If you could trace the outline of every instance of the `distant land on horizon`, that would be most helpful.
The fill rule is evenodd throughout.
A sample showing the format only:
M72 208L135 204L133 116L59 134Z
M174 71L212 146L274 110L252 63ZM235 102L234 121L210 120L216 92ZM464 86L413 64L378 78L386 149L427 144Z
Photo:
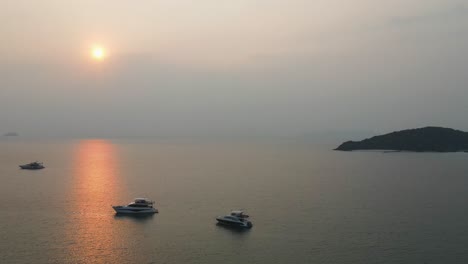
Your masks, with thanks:
M5 136L18 136L18 133L16 132L8 132L3 135Z
M451 128L437 127L432 127L428 127L403 130L373 137L359 141L347 141L338 146L335 150L345 151L362 150L387 150L402 151L425 152L453 152L468 151L468 132L457 130Z

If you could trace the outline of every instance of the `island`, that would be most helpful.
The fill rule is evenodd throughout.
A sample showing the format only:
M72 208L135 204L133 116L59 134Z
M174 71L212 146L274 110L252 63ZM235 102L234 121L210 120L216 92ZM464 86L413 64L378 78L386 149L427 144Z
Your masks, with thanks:
M468 152L468 132L442 127L425 127L423 128L409 129L372 137L361 141L348 141L343 143L334 150L344 151L363 150L384 150L401 151L424 152Z
M5 133L4 136L18 136L18 133L14 132L7 132L9 133Z

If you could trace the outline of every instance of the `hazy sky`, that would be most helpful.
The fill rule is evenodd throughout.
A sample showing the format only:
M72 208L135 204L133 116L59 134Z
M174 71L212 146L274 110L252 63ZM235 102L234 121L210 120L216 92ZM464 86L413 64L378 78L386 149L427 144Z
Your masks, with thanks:
M0 132L17 131L22 135L133 136L207 134L293 135L327 131L367 131L384 132L428 125L438 125L468 130L468 2L453 0L269 0L137 0L83 0L77 1L55 0L3 0L0 9ZM102 61L94 61L90 55L92 45L102 45L107 55Z

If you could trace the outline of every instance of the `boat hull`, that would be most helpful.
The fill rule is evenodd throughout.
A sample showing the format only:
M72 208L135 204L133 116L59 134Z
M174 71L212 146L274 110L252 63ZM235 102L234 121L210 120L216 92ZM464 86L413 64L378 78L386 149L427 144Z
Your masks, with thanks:
M37 170L46 168L43 166L34 166L34 167L26 165L20 165L19 167L22 169L33 170Z
M253 225L252 224L250 221L246 221L242 222L238 221L235 221L227 220L219 217L215 219L219 222L217 223L228 226L243 228L252 228Z
M117 214L151 214L158 213L158 210L155 208L140 208L136 207L118 206L112 206L114 210L115 210Z

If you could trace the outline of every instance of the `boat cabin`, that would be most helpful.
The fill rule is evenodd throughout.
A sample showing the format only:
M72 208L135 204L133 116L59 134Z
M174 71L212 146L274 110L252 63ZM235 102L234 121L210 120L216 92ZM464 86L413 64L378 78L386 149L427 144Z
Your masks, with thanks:
M146 198L135 198L133 202L127 205L130 207L152 207L154 203L154 202Z
M148 200L150 199L144 198L135 198L134 201L134 203L153 203L153 201Z
M247 218L250 216L246 214L243 213L245 212L238 210L234 210L236 211L231 211L231 216L233 216L241 218Z

